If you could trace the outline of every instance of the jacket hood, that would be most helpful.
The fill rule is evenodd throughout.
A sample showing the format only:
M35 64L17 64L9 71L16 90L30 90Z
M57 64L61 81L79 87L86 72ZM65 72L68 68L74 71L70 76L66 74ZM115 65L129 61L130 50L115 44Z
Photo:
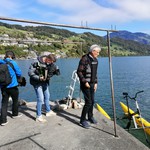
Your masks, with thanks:
M45 64L45 62L43 62L43 57L46 57L44 56L38 56L37 59L40 63Z

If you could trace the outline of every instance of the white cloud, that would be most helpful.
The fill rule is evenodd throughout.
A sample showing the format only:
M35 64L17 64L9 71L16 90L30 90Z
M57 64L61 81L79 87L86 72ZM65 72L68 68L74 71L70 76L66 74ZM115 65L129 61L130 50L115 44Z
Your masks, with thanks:
M67 0L54 0L56 1L50 0L38 0L38 2L51 8L59 9L59 12L55 11L55 13L48 12L47 15L49 14L51 18L51 15L57 16L56 18L56 22L60 22L76 24L80 24L81 21L86 21L90 23L88 24L102 23L106 22L106 23L110 22L111 23L122 23L129 22L135 20L137 20L150 19L150 11L149 7L150 5L150 1L148 0L107 0L107 4L109 4L109 6L113 6L112 8L102 5L101 6L100 0L97 3L91 0L73 0L75 1ZM103 0L103 4L104 2L104 0Z
M75 11L81 10L87 8L87 10L90 6L90 4L96 4L90 0L73 0L75 1L67 0L54 0L56 1L50 0L38 0L38 2L45 5L50 5L48 6L53 7L61 9L66 11L70 10L73 11L77 10Z
M129 18L129 19L136 20L150 19L150 11L149 7L150 5L150 1L148 0L109 0L114 3L120 11L121 13L125 12L126 14Z
M28 1L18 0L13 1L11 0L6 0L2 2L2 0L0 0L1 3L0 16L6 16L16 18L36 20L43 21L54 22L52 23L69 24L80 25L82 21L83 22L84 26L87 21L89 26L94 26L97 24L101 25L108 24L122 24L129 23L133 21L149 21L150 19L150 10L149 8L150 4L150 0L32 0Z
M24 12L28 10L29 7L32 7L32 4L31 6L33 0L28 1L16 0L15 1L9 0L4 0L6 1L0 0L1 7L0 10L0 16L5 16L12 17L16 18L14 17L21 15L25 15ZM30 15L29 13L28 15Z
M48 6L51 8L55 8L55 15L57 20L55 21L59 22L63 22L75 24L80 24L81 21L87 21L90 23L96 23L107 20L108 19L107 16L109 16L110 12L112 14L110 11L114 12L113 13L117 10L109 9L108 9L96 4L94 1L90 0L78 0L74 1L66 0L65 1L59 0L51 1L53 0L37 0L42 4ZM48 12L46 15L51 13ZM57 9L59 9L58 13L57 10ZM60 12L61 9L61 14Z
M1 17L2 15L6 16L11 14L17 12L18 8L18 4L13 2L14 1L8 0L6 0L2 2L2 0L0 0L1 7L0 9L0 13Z

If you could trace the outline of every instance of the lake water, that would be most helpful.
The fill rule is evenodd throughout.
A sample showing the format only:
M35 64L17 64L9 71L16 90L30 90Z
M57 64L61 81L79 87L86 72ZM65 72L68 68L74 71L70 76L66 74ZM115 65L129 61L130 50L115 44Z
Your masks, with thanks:
M119 103L121 101L125 103L122 93L127 91L132 98L135 94L135 93L144 89L144 93L139 94L138 99L139 105L143 116L146 120L150 122L150 104L149 106L150 100L150 56L145 56L143 57L112 57L113 80L114 82L114 91L116 106L116 113L117 117L122 117L123 113ZM78 58L70 58L66 59L58 59L56 63L59 67L62 75L52 77L50 85L51 100L55 100L60 99L67 97L69 89L66 87L70 85L72 72L77 69L78 64L79 60ZM98 77L98 88L95 97L96 102L100 104L111 117L113 116L112 106L111 91L110 86L109 63L108 58L99 58ZM29 84L28 69L30 65L33 60L17 60L18 63L22 70L23 74L27 78L27 83L26 87L20 87L20 99L24 99L29 102L36 101L36 96L33 87ZM79 83L77 82L73 97L79 97ZM135 103L130 100L130 107L135 111ZM118 124L123 125L121 122L117 120ZM145 140L140 133L140 139L141 137Z
M139 104L145 118L146 119L150 121L150 104L149 106L150 98L150 57L143 56L145 57L112 57L112 66L113 74L114 88L114 92L116 104L116 110L119 114L121 110L119 102L121 101L126 102L124 101L122 93L127 91L132 98L136 92L144 89L144 93L139 94L138 99ZM51 100L61 99L67 97L69 89L66 87L70 85L71 81L72 72L77 69L78 64L79 60L78 58L69 58L67 59L58 59L56 63L59 67L61 72L61 76L54 76L51 78L50 85ZM98 77L98 88L95 97L96 102L97 102L109 113L110 117L112 114L111 110L112 106L111 93L110 84L109 63L108 58L99 58ZM22 70L24 76L26 77L27 81L27 86L25 87L20 87L20 98L29 101L36 101L36 98L35 93L32 86L29 84L28 69L30 65L34 60L19 60L17 61ZM77 81L75 91L73 97L79 97L79 84ZM132 103L131 106L132 108Z

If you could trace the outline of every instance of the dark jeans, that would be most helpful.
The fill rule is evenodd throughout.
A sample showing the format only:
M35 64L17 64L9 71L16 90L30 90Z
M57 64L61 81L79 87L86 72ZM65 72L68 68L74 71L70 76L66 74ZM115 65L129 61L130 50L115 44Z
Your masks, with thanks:
M12 107L12 114L13 116L17 116L18 114L18 101L19 91L17 87L12 87L14 88L3 88L1 89L2 93L2 99L1 114L1 122L3 123L7 122L7 113L8 103L9 97L11 97L13 102Z
M88 119L91 119L89 118L93 117L93 112L94 98L95 93L94 89L94 85L92 82L90 85L90 88L85 87L85 85L81 84L81 89L83 93L85 101L85 104L83 108L81 116L81 121L80 119L81 122L86 120L86 115L88 115Z

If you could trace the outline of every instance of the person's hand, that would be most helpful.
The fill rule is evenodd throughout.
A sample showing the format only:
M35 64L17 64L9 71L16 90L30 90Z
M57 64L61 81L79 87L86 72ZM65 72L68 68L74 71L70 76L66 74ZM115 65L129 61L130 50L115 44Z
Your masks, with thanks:
M45 80L44 76L40 76L40 81L45 81Z
M85 85L87 88L90 88L90 86L88 82L86 82Z
M97 88L97 84L98 83L94 84L94 90L96 93Z

